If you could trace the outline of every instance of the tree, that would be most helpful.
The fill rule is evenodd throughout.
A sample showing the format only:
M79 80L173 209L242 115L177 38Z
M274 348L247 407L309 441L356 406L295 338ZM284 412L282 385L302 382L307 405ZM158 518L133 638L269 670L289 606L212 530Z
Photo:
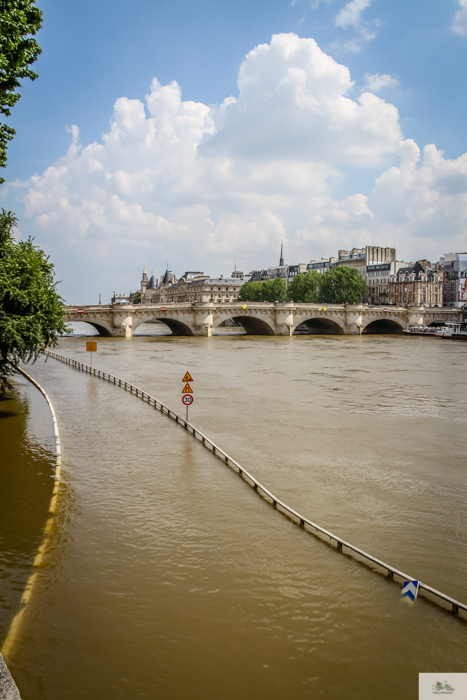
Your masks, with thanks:
M288 298L297 303L316 303L319 299L319 294L323 276L319 273L315 271L309 271L305 274L299 274L293 279L288 288Z
M11 116L11 109L20 98L20 94L15 91L21 87L20 79L27 78L34 80L39 76L29 68L34 63L41 52L40 48L36 40L32 38L40 28L42 23L42 12L34 5L36 0L0 0L0 114ZM0 167L5 167L7 159L7 143L12 140L16 130L6 124L0 123ZM4 178L0 178L0 184L4 182Z
M261 283L262 288L261 291L261 301L273 303L277 301L279 302L283 302L287 300L287 282L282 278L276 278L272 280L267 280Z
M53 265L41 249L33 245L32 239L15 241L12 232L18 221L13 214L2 209L0 215L0 394L4 394L7 388L11 388L7 378L14 373L16 365L21 361L26 362L36 359L45 348L55 346L59 335L67 331L63 318L63 301L56 289L54 278Z
M262 282L245 282L242 286L239 292L238 297L238 301L250 301L254 302L261 301L261 292Z
M262 302L266 301L272 303L276 301L282 302L287 300L287 284L283 278L277 278L273 280L268 280L261 282L247 282L242 285L238 297L238 301Z
M319 293L318 301L324 303L335 304L348 303L353 304L361 302L365 291L365 280L355 268L342 266L333 268L326 272L322 277Z

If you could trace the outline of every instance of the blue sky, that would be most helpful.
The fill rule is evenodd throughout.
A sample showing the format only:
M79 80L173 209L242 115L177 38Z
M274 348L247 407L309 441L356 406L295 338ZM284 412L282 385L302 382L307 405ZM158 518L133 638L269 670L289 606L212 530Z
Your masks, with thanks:
M10 148L2 205L18 213L22 235L31 235L53 258L66 300L81 303L96 301L99 291L106 300L112 292L137 288L143 265L161 275L167 259L178 276L188 269L201 269L210 274L230 274L234 261L245 270L275 263L280 240L284 237L287 262L300 262L335 253L338 248L371 243L397 246L399 259L437 258L444 252L467 249L466 93L467 0L320 0L181 1L115 0L38 0L45 17L38 39L44 53L36 63L39 80L25 85L10 122L18 132Z

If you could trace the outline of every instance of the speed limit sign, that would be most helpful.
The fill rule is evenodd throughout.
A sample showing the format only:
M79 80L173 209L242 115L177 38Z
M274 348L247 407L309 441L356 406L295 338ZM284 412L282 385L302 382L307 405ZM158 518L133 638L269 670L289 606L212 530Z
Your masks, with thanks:
M185 406L189 406L193 403L194 399L193 395L191 394L184 394L182 397L182 401Z

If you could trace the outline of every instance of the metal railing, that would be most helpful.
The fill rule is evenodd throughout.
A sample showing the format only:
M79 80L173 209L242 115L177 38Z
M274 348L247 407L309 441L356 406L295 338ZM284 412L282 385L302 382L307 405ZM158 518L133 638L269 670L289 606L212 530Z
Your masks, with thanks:
M69 365L78 370L107 381L127 391L151 405L157 410L171 418L185 429L206 448L227 465L234 469L254 490L274 507L306 531L335 546L338 551L348 554L360 562L370 566L372 570L378 573L383 573L393 580L412 581L416 579L368 553L317 524L299 513L277 497L242 466L202 432L151 395L127 381L91 366L73 359L51 351L45 351L46 355ZM418 593L440 607L451 611L458 616L467 619L467 605L420 581Z

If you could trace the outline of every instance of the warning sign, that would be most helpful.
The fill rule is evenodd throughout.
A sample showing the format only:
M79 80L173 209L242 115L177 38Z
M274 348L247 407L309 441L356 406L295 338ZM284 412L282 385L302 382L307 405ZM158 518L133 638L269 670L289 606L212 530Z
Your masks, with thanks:
M97 350L97 342L93 341L87 341L86 344L86 351L89 352L96 352Z
M191 387L187 382L186 384L182 391L182 394L192 394L193 392L192 388Z
M187 371L182 380L184 382L189 382L194 381L189 372L188 373Z

